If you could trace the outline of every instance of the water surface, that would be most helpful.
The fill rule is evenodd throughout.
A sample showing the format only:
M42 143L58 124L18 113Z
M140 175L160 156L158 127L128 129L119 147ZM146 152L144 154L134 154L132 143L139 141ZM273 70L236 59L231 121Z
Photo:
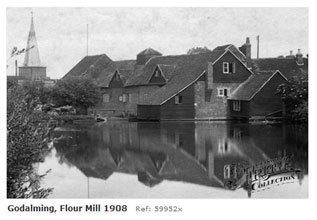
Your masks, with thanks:
M224 186L228 177L224 169L226 165L240 163L253 164L293 154L292 165L295 169L301 170L302 175L296 176L296 180L284 185L278 185L262 191L252 193L251 198L263 197L276 198L308 198L308 147L307 128L300 126L281 124L268 125L262 124L207 122L121 122L109 122L88 126L70 125L57 128L54 132L55 137L63 136L64 138L54 145L54 149L46 158L44 163L39 165L39 171L43 172L48 169L52 169L43 182L43 187L53 187L54 191L49 198L244 198L248 197L247 189L244 187L231 191Z

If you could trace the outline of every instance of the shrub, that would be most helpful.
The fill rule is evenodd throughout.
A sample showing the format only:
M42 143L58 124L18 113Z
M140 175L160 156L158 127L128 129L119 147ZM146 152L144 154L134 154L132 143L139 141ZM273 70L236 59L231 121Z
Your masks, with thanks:
M36 123L34 117L34 107L38 104L39 100L35 97L32 99L25 97L23 88L16 86L8 89L7 98L7 198L46 198L52 190L51 188L45 189L40 186L40 180L47 174L39 175L34 167L37 163L42 162L44 157L49 151L49 144L51 141L49 134L51 129L50 122Z

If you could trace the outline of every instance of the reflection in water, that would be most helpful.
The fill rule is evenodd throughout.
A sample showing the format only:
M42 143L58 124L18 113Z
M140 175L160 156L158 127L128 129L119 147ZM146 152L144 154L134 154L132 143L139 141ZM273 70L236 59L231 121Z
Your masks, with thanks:
M74 166L78 169L87 177L91 177L106 180L115 173L131 174L137 176L138 181L148 187L154 188L166 180L196 184L211 187L224 188L226 180L236 178L235 173L230 170L227 165L241 163L253 164L279 157L294 154L293 167L302 170L304 175L308 175L308 150L307 129L299 126L283 125L259 125L224 123L192 122L108 122L90 127L63 127L55 130L54 136L62 135L66 137L54 145L59 163ZM130 183L122 183L123 188ZM300 175L299 182L304 177ZM118 197L125 197L119 194Z

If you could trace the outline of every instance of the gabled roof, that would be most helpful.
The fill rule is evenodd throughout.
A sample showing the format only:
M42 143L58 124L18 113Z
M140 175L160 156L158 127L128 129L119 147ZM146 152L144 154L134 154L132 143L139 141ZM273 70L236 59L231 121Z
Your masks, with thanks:
M215 48L213 49L216 50L224 50L228 49L233 45L231 44L225 44L227 45L218 46Z
M121 77L121 78L123 82L123 84L125 84L127 80L131 78L132 76L133 78L134 70L128 69L119 69L118 72Z
M230 95L228 99L231 100L241 100L250 101L273 77L274 75L279 74L287 81L286 77L277 70L271 70L267 71L261 71L258 73L252 75L244 82Z
M161 71L164 76L165 79L168 80L169 80L172 75L172 74L176 67L175 65L157 64L159 65L157 65L158 67Z
M148 48L142 51L138 54L136 55L163 55L161 53L151 48Z
M242 53L237 47L232 44L229 44L225 45L216 47L213 51L224 51L229 50L239 59L243 62L247 59L246 58L245 54Z
M115 66L110 66L102 71L100 75L96 81L97 86L100 87L109 87L110 83L112 80L116 72L119 74L123 84L125 84L127 80L134 76L134 70L132 69L119 69Z
M99 79L95 81L95 82L98 87L109 87L110 83L113 78L114 75L116 71L116 67L115 66L111 66L103 70L98 78Z
M90 74L92 78L98 78L94 75L98 75L96 70L99 70L99 73L104 69L112 65L114 65L113 61L106 55L104 54L100 54L102 55L86 56L68 72L63 78L65 78L71 76L82 76L87 73L89 72L89 76ZM93 74L91 73L95 73L95 74Z
M170 56L152 59L151 62L155 63L165 61L173 61L175 68L167 84L154 92L140 105L160 105L164 103L189 86L196 81L199 77L203 75L208 66L208 62L212 62L222 55L223 51L213 51L213 52L191 55Z
M304 65L298 65L295 58L294 59L280 58L264 58L260 59L253 59L252 62L252 68L254 72L257 72L267 70L279 70L285 77L289 79L295 76L303 76L308 74L308 59L304 58Z
M213 62L225 52L223 51L213 51L208 53L185 55L164 56L154 57L149 60L143 68L141 68L134 73L134 77L129 80L126 84L126 86L148 85L149 82L153 74L153 72L157 66L163 67L167 74L165 77L168 77L169 74L175 76L173 75L181 70L185 73L196 67L200 66L204 69L206 68L207 62ZM170 66L174 66L174 71L171 71L172 67ZM195 59L196 63L192 61ZM187 69L182 67L187 67Z
M63 78L71 76L84 76L92 78L98 87L108 87L111 80L116 70L118 70L124 82L132 75L133 71L136 61L132 60L112 61L106 54L100 54L102 55L88 56L84 57L81 61L72 68Z

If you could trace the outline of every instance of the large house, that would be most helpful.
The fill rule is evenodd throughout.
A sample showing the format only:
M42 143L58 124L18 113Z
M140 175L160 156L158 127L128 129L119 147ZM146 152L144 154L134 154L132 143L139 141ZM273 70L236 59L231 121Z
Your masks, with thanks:
M248 37L246 43L238 48L231 44L217 47L213 51L197 54L164 56L159 52L149 48L139 53L136 60L113 61L106 55L86 56L66 74L64 78L72 76L84 76L93 78L103 94L102 101L89 111L105 116L134 116L141 120L219 120L239 118L264 118L268 116L279 115L283 112L283 103L276 90L279 85L285 83L292 77L307 74L308 70L308 60L298 51L298 55L284 58L256 59L251 59L251 45Z

